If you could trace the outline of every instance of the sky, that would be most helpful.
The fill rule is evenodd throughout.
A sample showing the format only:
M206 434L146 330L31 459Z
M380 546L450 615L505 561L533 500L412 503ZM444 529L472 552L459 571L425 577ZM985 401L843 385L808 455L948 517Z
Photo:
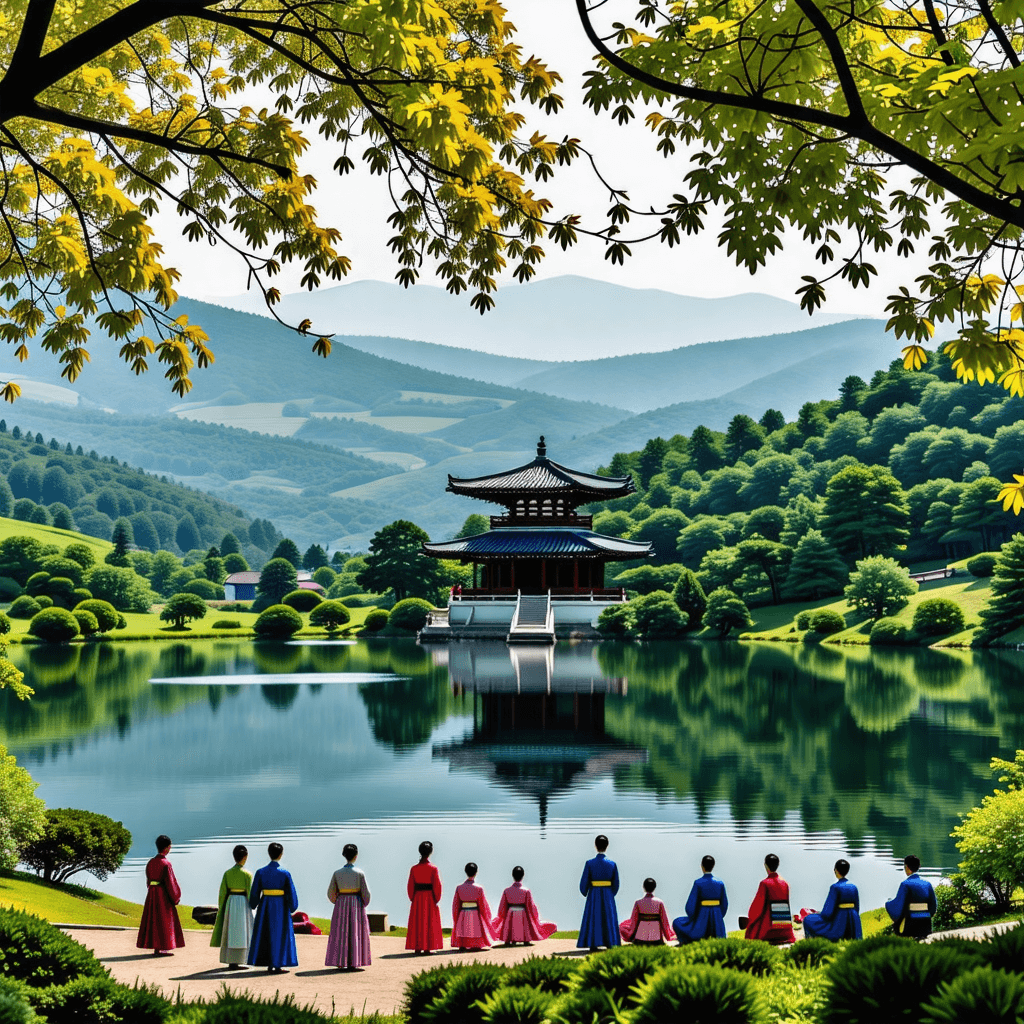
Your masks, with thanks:
M607 179L627 191L634 206L659 206L672 193L679 192L689 163L683 154L666 161L655 151L653 134L642 125L643 116L625 129L583 106L582 74L592 66L592 50L578 21L573 0L505 0L525 54L535 53L564 76L565 110L552 119L526 107L531 126L541 125L550 137L577 136L594 153ZM604 247L597 241L584 242L564 253L550 241L544 247L548 257L539 266L538 278L575 274L637 288L657 288L683 295L717 297L755 291L793 300L802 275L819 272L810 247L797 238L788 238L785 250L752 276L716 245L721 214L711 212L705 232L672 249L653 241L637 247L625 266L614 266L604 258ZM393 281L397 269L386 243L391 233L385 219L392 209L382 180L361 172L340 179L331 169L338 153L310 130L313 141L304 169L320 182L313 202L325 221L342 230L342 250L354 263L348 280ZM166 213L160 219L160 234L170 262L182 272L180 293L211 300L245 291L245 270L220 248L186 243L174 216ZM828 312L883 315L886 297L899 284L912 281L916 271L896 257L872 257L880 276L870 290L856 289L834 281L829 287ZM606 192L583 164L562 169L537 191L552 198L559 209L582 213L585 222L598 223L610 204ZM277 278L282 292L299 291L299 271ZM425 274L422 283L440 284ZM467 294L452 301L468 302Z

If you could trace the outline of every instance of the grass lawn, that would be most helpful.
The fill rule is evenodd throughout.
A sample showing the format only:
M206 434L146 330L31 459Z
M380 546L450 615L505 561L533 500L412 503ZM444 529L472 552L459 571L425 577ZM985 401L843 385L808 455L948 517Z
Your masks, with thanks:
M50 526L40 525L4 517L0 517L0 542L10 536L25 536L33 538L42 544L54 544L62 549L72 542L84 543L93 549L98 562L101 562L108 552L112 550L112 543L72 531L63 530Z

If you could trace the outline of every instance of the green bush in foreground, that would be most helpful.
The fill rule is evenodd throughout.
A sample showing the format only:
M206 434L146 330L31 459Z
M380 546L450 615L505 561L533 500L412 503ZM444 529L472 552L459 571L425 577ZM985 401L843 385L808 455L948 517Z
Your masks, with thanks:
M425 626L428 614L432 611L433 607L431 603L423 599L417 598L407 598L397 603L391 611L388 621L388 626L393 629L411 632L416 632Z
M334 632L350 622L351 616L347 608L342 602L334 600L327 600L317 604L310 613L309 620L310 625L325 629L329 632Z
M297 1005L293 996L289 995L282 999L276 994L272 999L261 1000L248 995L237 995L223 990L215 1003L206 1010L203 1024L325 1024L325 1017L314 1009Z
M1019 974L993 970L985 967L969 971L940 986L937 994L923 1007L921 1020L922 1024L1016 1024L1024 1017L1024 979Z
M86 599L79 602L75 607L74 611L83 610L90 612L96 618L100 632L108 632L116 628L119 620L119 614L109 602L95 599Z
M300 612L310 612L320 604L323 599L318 592L310 589L296 589L284 596L281 603Z
M977 578L986 578L992 576L994 571L995 565L997 560L997 556L989 553L984 553L976 556L967 561L966 566L967 571L973 576Z
M679 951L681 958L690 963L697 964L713 965L759 976L767 975L782 959L782 953L778 948L766 942L735 938L719 938L705 940L689 944Z
M272 605L260 614L256 620L253 627L255 632L262 637L285 637L293 634L303 627L302 619L298 612L283 604Z
M949 598L936 597L926 599L919 604L915 610L913 620L913 629L922 636L946 635L962 631L965 627L965 619L963 611L959 604Z
M833 609L823 608L812 613L809 619L809 630L814 633L829 635L842 631L846 628L846 622L843 615Z
M785 952L786 961L801 967L806 966L817 967L829 962L835 958L839 950L837 944L826 939L810 937L801 940L788 948Z
M585 988L560 997L550 1010L550 1016L554 1024L620 1024L624 1020L621 1002L608 992L598 988Z
M363 626L364 630L371 633L378 632L388 624L389 618L389 613L386 609L376 608L367 614Z
M806 610L798 613L795 622L797 629L805 631L810 628L810 624L811 612Z
M79 635L80 630L78 622L72 613L63 608L51 607L40 611L34 616L29 625L28 630L29 634L48 642L61 642L70 640Z
M86 637L98 634L100 630L96 616L90 611L80 608L75 608L72 614L78 626L79 632Z
M504 985L506 969L500 965L477 962L469 965L445 985L441 994L420 1011L420 1019L428 1024L450 1024L457 1021L461 1024L474 1024L483 1020L480 1004Z
M37 1011L49 1021L72 1024L163 1024L170 1017L171 1003L160 995L156 989L143 986L129 987L118 983L108 977L83 977L64 985L39 990L30 997Z
M24 594L15 598L9 610L9 614L12 618L25 619L30 619L41 610L42 607L36 599L28 595Z
M665 1024L670 1021L684 1021L688 1024L760 1024L763 1018L762 1003L753 979L741 973L719 967L687 964L668 968L641 982L636 993L637 1009L630 1018L631 1024Z
M552 956L548 957L532 956L509 968L506 980L506 986L528 986L559 994L565 990L564 984L576 970L576 964L571 960L561 957Z
M588 958L580 965L573 978L573 990L577 992L594 989L599 989L612 995L619 1002L626 1004L632 1000L634 987L660 967L679 962L680 951L676 947L660 946L649 947L637 946L621 946Z
M43 1018L37 1017L27 998L27 987L19 983L0 976L0 1024L43 1024Z
M439 997L452 979L467 968L466 964L453 964L428 969L413 976L405 983L403 1010L410 1024L421 1024L425 1019L422 1015L425 1009Z
M543 1024L548 1018L548 1012L555 997L551 992L529 987L506 987L498 990L488 997L480 1008L480 1017L484 1024Z
M899 645L906 641L908 630L905 624L893 617L885 617L875 621L870 630L869 645Z
M606 607L599 615L597 622L597 630L604 637L611 639L628 637L633 633L633 620L631 608L627 602Z
M34 988L52 985L62 985L79 977L106 977L106 970L90 951L52 925L38 917L20 911L0 908L0 974L21 981Z

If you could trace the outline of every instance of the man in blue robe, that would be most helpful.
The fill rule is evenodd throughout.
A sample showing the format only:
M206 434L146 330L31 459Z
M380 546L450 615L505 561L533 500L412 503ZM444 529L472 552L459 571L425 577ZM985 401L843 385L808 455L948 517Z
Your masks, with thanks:
M577 943L577 948L588 948L593 951L600 947L613 947L621 944L615 897L619 888L619 879L616 864L605 856L609 841L603 834L595 838L596 856L586 862L580 882L580 893L587 898Z
M886 902L885 907L894 924L894 929L897 934L920 939L930 935L932 928L932 919L936 910L936 898L932 884L919 876L920 861L918 857L911 855L904 858L904 870L907 877L901 883L895 899Z
M837 880L831 887L821 912L808 914L803 920L804 938L814 937L837 941L844 939L859 939L863 936L859 913L859 894L856 886L846 879L851 865L844 859L839 859L834 866L834 872Z
M724 916L728 908L728 901L724 883L712 875L715 864L715 858L707 854L701 861L703 875L694 882L685 907L685 916L677 918L673 923L680 945L708 937L727 937Z
M284 846L274 841L268 848L270 863L256 871L250 891L250 906L257 910L248 960L249 965L268 967L268 973L282 973L283 968L297 966L297 955L292 917L298 906L297 895L290 873L279 865Z

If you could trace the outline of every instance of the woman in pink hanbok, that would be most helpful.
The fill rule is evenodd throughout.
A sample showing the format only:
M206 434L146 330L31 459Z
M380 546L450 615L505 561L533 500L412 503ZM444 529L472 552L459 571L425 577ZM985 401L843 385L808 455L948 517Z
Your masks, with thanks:
M342 851L347 864L334 872L327 893L328 898L334 905L325 961L325 965L349 970L371 965L369 925L365 908L370 903L370 894L363 871L355 866L358 850L355 844L346 844Z
M456 888L452 906L453 926L451 934L451 946L460 950L489 948L494 938L490 923L491 917L490 909L483 889L476 884L475 878L478 869L476 863L470 862L465 865L466 880Z
M530 891L521 884L525 874L522 866L515 866L512 872L513 884L504 890L498 909L498 913L492 924L492 928L498 940L509 946L519 942L530 945L534 942L544 940L557 930L557 926L552 923L541 922Z
M657 882L652 878L646 878L643 884L645 896L635 902L631 918L620 924L620 933L623 941L639 945L660 945L674 940L676 936L670 924L663 901L653 895Z

